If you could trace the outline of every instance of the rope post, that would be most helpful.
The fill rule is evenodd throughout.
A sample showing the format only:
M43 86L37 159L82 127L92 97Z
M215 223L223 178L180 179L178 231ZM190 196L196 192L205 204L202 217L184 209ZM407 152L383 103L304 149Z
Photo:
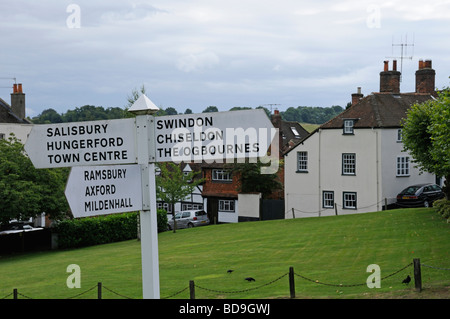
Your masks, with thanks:
M98 292L98 298L96 299L102 299L102 283L100 282L98 282L97 286L98 290L97 288Z
M190 294L190 299L195 299L195 285L193 280L190 280L189 284Z
M415 287L416 291L421 292L422 288L421 271L420 260L419 258L415 258L414 260L413 258L414 269L414 273Z
M18 299L18 292L17 288L14 288L13 291L13 299Z
M291 267L289 269L289 282L290 294L290 298L293 299L295 298L295 286L294 273L294 269L295 268Z

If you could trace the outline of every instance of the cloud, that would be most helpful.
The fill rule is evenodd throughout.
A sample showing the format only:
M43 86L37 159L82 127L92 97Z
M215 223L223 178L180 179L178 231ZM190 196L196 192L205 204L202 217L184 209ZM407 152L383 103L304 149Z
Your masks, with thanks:
M213 68L220 63L220 59L216 54L212 52L201 52L203 53L185 55L179 58L176 64L177 68L182 71L187 73L192 72L197 72L202 71Z
M202 111L207 105L258 106L251 103L284 103L284 107L303 104L307 100L316 105L329 105L346 103L351 93L359 86L368 91L376 91L378 87L378 75L386 56L398 55L391 46L394 35L396 43L407 32L410 40L414 32L416 58L431 58L437 71L436 86L448 85L450 43L441 39L449 39L449 1L424 2L417 0L408 1L390 0L379 3L372 0L355 1L239 0L220 1L200 0L154 0L150 2L131 0L94 1L90 0L62 1L43 0L38 2L17 0L12 2L0 2L1 41L6 49L0 51L1 76L17 77L27 90L27 106L39 113L44 108L53 107L63 113L64 108L88 104L108 106L123 106L131 90L144 84L150 93L150 99L163 105L183 109L188 105L194 111ZM71 29L65 24L69 14L66 9L71 2L80 6L81 28ZM379 27L372 27L367 23L378 13ZM407 68L411 61L404 60L404 68L412 74ZM414 76L402 78L406 81Z

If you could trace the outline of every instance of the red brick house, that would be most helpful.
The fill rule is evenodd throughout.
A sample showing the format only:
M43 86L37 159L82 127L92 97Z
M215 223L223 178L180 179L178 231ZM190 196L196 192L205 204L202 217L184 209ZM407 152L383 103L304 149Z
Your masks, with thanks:
M238 222L243 213L238 211L238 197L240 185L240 176L236 173L232 173L227 164L221 163L210 163L212 164L203 163L201 166L202 176L205 180L203 187L202 195L205 201L205 207L211 221L211 223L220 222ZM296 144L295 142L305 137L309 134L299 123L295 122L283 121L278 110L275 110L271 120L274 127L279 129L279 159L283 159L283 154ZM273 199L284 200L284 190L280 189L272 194L269 198ZM284 167L280 166L277 173L280 181L284 186Z

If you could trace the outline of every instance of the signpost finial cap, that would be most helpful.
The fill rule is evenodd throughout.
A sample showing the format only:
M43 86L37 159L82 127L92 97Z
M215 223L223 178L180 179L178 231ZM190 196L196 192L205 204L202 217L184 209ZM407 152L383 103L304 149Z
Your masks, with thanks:
M142 94L133 104L128 111L134 114L139 115L143 115L152 114L156 113L159 109L145 94Z

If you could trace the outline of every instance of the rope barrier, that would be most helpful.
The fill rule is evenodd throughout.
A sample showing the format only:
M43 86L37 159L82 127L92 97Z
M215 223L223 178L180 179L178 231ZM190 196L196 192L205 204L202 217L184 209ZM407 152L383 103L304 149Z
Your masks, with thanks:
M173 294L166 297L160 299L168 299L173 297L187 290L189 287L185 287L185 288Z
M103 288L116 295L126 299L135 299L118 293L112 290L105 286L102 286Z
M327 208L320 209L317 211L309 212L301 210L296 208L292 208L285 211L285 216L289 214L292 214L292 209L296 212L303 214L319 215L323 212L330 211L334 209L333 207L329 207ZM364 206L357 207L357 209L365 209L382 204L384 206L387 200L388 201L396 200L396 198L385 198L373 204ZM390 205L394 204L400 207L405 207L409 208L414 207L423 207L423 204L421 204L407 205L396 202L392 203L392 201ZM335 202L334 205L335 205L341 209L343 209L343 205L339 204Z
M314 283L330 286L339 287L349 287L364 286L368 284L365 282L361 284L334 284L322 282L318 280L314 280L306 277L297 273L295 273L293 274L303 279L310 281ZM380 280L384 280L396 274L413 265L413 263L409 263L409 264L402 268L391 274L381 278Z
M218 293L230 294L239 293L255 290L272 284L277 281L289 274L287 273L284 274L276 279L269 282L260 286L255 287L242 290L232 291L223 291L211 289L199 286L196 284L195 283L195 287L208 291Z
M422 263L421 266L422 266L434 269L443 270L450 270L450 268L444 268L438 267L427 265Z
M85 294L90 291L98 287L97 286L96 284L95 286L94 286L90 288L85 291L71 297L65 298L68 299L72 299L80 296Z
M233 294L242 293L255 290L271 285L285 277L290 273L286 273L273 280L259 286L254 287L246 289L232 291L212 289L195 284L194 283L194 287L207 291L214 293L227 294ZM301 274L293 272L294 275L305 280L318 284L329 286L338 287L351 287L364 286L368 284L366 282L357 284L337 284L324 282L317 280L312 279ZM0 299L6 299L12 296L16 298L19 295L24 298L29 299L34 299L30 297L18 292L16 288L15 291L4 296ZM380 280L384 280L397 274L409 267L413 265L413 261L405 266L394 272L388 275L381 278ZM79 297L95 289L99 285L96 285L80 293L65 299L71 299ZM132 298L116 292L109 288L104 286L101 286L106 290L120 297L128 299L134 299ZM168 299L176 296L186 291L190 287L186 287L166 297L160 299ZM450 270L450 268L446 268L433 266L421 263L421 267L422 266L439 270Z

